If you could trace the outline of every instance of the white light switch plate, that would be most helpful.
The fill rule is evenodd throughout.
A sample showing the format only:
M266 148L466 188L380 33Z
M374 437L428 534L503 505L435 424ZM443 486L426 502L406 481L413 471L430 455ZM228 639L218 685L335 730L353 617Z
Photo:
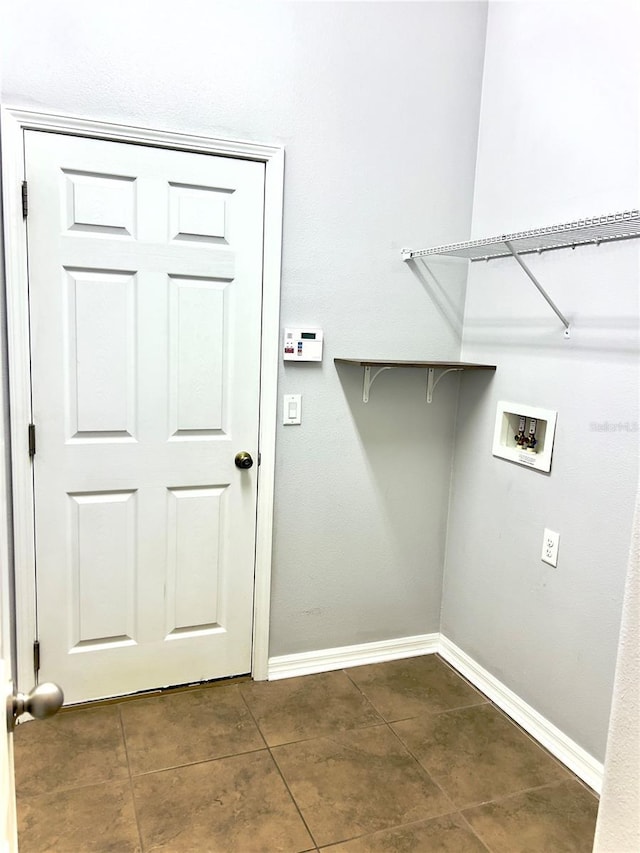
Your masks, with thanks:
M544 531L542 553L541 557L542 561L554 567L557 567L559 540L559 534L546 528Z
M283 424L286 425L301 424L301 394L295 394L293 395L284 395L283 400Z

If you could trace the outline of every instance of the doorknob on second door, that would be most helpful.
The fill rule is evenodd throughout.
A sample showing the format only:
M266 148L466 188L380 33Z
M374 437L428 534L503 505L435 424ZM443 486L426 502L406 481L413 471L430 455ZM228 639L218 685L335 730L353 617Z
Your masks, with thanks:
M13 731L18 717L24 713L30 713L35 719L45 719L57 713L64 701L64 695L62 689L54 683L47 682L34 687L28 694L18 693L12 693L7 698L7 726L9 731Z
M250 469L253 465L253 461L252 457L247 451L242 451L237 453L235 457L235 464L237 468L244 469Z

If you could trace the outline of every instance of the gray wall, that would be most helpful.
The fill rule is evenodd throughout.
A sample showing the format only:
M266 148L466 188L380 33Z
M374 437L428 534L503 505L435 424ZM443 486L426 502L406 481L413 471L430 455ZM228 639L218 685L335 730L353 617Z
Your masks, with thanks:
M594 756L604 756L637 475L638 445L638 241L533 256L529 264L563 311L574 321L570 341L563 340L562 326L515 263L507 260L473 265L469 274L462 359L495 362L499 369L488 393L468 380L459 408L442 614L442 632ZM473 223L475 238L638 207L638 55L634 40L639 29L638 4L579 4L542 4L491 4L489 13ZM559 411L552 470L549 476L491 456L496 403L501 399ZM559 565L553 569L539 560L544 526L560 532Z
M437 631L457 379L444 379L432 407L424 403L424 377L408 371L379 377L367 407L361 403L361 373L349 367L336 371L332 357L458 358L464 281L456 271L444 273L440 282L419 279L398 257L401 246L467 237L470 225L486 16L486 3L312 3L116 2L89 5L79 0L5 4L2 30L3 102L133 124L286 145L282 325L310 324L325 329L326 347L323 365L281 367L280 393L303 393L303 425L281 428L278 435L271 652L275 655ZM439 288L451 282L450 296Z

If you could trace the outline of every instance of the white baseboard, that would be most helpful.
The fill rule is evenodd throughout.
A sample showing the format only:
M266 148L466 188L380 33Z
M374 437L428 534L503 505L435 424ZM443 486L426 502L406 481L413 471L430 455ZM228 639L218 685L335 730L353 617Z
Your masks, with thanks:
M438 652L456 671L466 678L536 740L597 793L601 792L604 766L595 759L442 634L434 633L396 639L274 657L270 658L268 664L268 680L274 680L411 657Z
M527 732L597 793L601 793L604 766L592 756L541 715L448 639L440 634L439 655L466 678Z
M437 652L440 634L434 633L396 639L274 657L269 659L268 670L268 680L274 680L309 674L335 670L349 667L417 656Z

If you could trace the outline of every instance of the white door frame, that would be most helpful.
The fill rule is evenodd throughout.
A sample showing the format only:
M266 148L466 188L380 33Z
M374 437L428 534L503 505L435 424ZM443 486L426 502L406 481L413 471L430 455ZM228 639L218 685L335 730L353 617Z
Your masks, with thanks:
M27 240L26 222L22 214L22 182L25 178L23 138L25 129L45 131L258 161L265 164L262 331L260 378L259 435L260 462L257 499L252 677L262 681L268 676L268 654L277 404L277 381L279 358L279 317L284 167L284 149L280 147L155 130L56 114L48 114L8 106L1 109L2 168L8 341L16 608L17 668L15 675L20 690L29 690L33 681L33 642L36 637L36 594L32 467L28 450L28 426L31 422L31 412Z

